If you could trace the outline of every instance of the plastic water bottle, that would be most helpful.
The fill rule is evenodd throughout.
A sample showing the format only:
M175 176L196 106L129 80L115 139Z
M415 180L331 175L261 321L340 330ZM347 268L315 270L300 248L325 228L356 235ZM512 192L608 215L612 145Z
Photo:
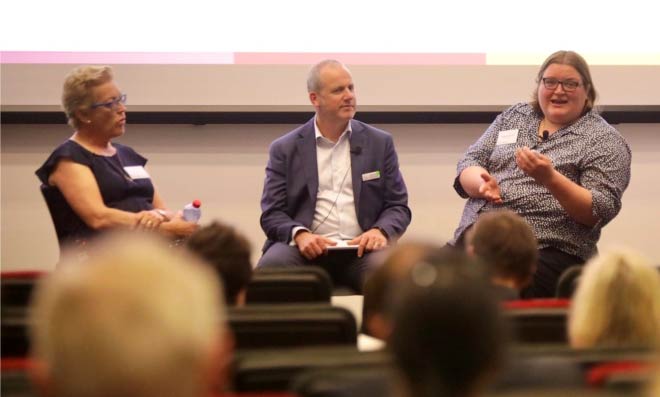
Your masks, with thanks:
M198 223L201 216L201 201L197 199L192 202L184 206L183 213L183 219L189 222Z

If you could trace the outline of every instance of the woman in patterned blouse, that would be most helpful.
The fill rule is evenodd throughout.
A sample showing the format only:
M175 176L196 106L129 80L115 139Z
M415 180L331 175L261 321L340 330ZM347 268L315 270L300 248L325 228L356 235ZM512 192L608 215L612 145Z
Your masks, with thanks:
M468 198L460 224L455 233L454 244L460 244L463 234L476 220L480 213L500 208L509 208L523 217L533 229L539 242L539 261L532 285L522 293L524 297L541 297L554 296L558 276L569 266L582 263L595 254L601 228L615 217L621 208L621 198L629 183L631 155L630 149L621 134L604 120L593 107L597 96L586 61L577 53L570 51L558 51L547 58L538 72L537 83L531 103L518 103L500 114L478 141L471 145L458 164L454 187L461 197Z

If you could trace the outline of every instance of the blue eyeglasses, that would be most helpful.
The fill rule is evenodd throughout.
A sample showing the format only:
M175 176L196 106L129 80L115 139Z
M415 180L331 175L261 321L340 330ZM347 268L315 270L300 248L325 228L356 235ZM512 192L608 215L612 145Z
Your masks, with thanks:
M99 103L94 103L91 105L91 109L95 109L100 107L104 107L111 110L116 110L119 108L119 104L125 105L126 104L127 96L126 94L121 94L120 96L115 99L111 100L107 102Z

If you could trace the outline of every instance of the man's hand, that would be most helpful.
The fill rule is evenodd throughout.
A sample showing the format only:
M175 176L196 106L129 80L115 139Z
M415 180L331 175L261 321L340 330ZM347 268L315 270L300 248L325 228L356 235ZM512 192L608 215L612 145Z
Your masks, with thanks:
M336 242L327 238L310 232L306 230L302 230L295 235L294 240L302 256L308 260L312 260L322 255L327 253L327 246L336 246Z
M357 256L362 258L364 252L368 252L382 249L387 247L387 239L384 235L380 230L376 228L372 228L348 242L349 245L358 245L358 249Z

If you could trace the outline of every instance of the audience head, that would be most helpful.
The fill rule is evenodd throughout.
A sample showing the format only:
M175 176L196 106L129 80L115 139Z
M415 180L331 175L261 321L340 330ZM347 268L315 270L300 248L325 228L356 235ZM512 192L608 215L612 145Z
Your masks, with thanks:
M245 303L245 292L252 275L251 254L251 247L249 241L238 231L234 227L215 221L210 224L197 230L187 241L187 246L190 251L198 255L212 266L224 286L225 298L226 302L231 305L241 305Z
M31 312L32 353L35 363L35 378L45 395L76 397L114 397L118 396L151 397L170 395L197 397L210 393L220 380L232 347L230 334L225 331L225 315L220 288L208 267L183 252L173 252L164 242L141 236L115 236L97 241L90 249L88 258L81 260L65 259L54 273L44 279L37 289Z
M657 269L650 265L648 261L635 253L619 251L602 255L591 260L586 264L571 306L569 318L569 337L572 346L576 348L609 347L660 347L660 276Z
M531 281L536 268L536 264L538 260L538 244L533 231L524 219L512 211L508 210L498 210L481 214L475 224L468 233L466 239L466 249L468 254L477 256L488 266L494 283L510 287L519 290L528 285Z
M506 346L507 330L497 299L483 270L477 263L472 263L461 251L444 249L424 260L414 265L394 304L394 326L389 345L394 355L394 360L402 375L404 388L409 396L421 397L445 395L450 396L469 396L477 393L501 365Z
M67 75L63 86L62 101L62 105L67 117L69 125L74 128L78 128L81 122L79 112L89 109L95 99L93 95L92 88L96 87L109 82L113 80L113 72L111 67L107 66L83 66L74 69Z
M386 306L390 294L402 284L413 265L421 261L436 249L432 245L419 243L403 243L395 246L387 253L383 263L367 276L363 290L363 321L365 333L377 338L385 340L390 334L392 325Z

